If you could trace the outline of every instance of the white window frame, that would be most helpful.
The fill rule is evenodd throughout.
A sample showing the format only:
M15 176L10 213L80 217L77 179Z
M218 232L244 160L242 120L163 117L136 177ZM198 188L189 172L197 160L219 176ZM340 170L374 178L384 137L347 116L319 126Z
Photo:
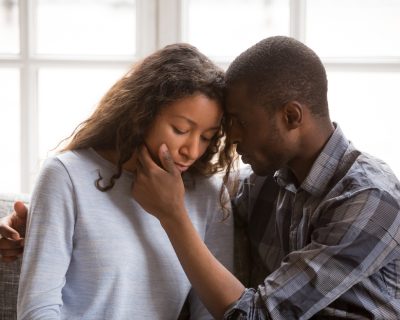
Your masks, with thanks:
M113 55L89 56L50 55L36 54L35 45L36 26L35 19L36 0L18 0L20 33L19 40L21 53L13 55L0 55L0 68L15 68L20 70L20 155L21 159L20 164L20 186L21 192L30 193L40 165L39 151L38 108L38 72L40 68L78 67L101 68L128 68L134 60L138 59L154 51L157 47L156 13L158 0L136 0L136 27L138 31L136 37L136 45L137 51L135 56L125 55L117 56Z
M20 183L22 192L30 193L39 167L38 116L38 102L37 98L38 82L38 70L43 67L63 67L124 68L129 66L136 59L143 57L167 44L185 41L187 2L183 0L136 0L137 24L136 46L137 50L136 56L95 56L91 57L83 56L51 56L35 54L35 41L34 37L36 24L34 20L36 4L36 0L19 0L20 28L20 54L14 55L0 55L0 68L16 68L20 70L20 88L21 162L20 166L21 174L21 179ZM355 71L400 72L400 57L387 58L336 58L322 59L328 71L338 71L351 72ZM290 0L290 31L289 35L301 41L305 41L306 10L307 0ZM211 58L222 67L227 68L230 62Z

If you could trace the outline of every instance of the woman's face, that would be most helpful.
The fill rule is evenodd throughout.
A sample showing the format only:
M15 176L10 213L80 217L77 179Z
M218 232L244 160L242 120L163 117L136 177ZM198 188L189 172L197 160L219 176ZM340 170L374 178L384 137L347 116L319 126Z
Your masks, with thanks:
M203 155L210 143L214 135L218 132L222 117L222 109L218 102L209 98L202 94L196 94L181 99L161 109L160 113L156 117L149 130L145 139L146 144L153 158L158 162L158 151L163 142L167 145L177 168L182 172L186 171L195 161Z

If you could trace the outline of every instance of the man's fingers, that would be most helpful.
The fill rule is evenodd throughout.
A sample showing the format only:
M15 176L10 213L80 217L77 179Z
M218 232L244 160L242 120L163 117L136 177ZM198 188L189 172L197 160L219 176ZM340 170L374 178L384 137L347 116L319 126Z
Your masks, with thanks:
M139 167L141 171L147 174L148 173L150 169L160 168L154 161L151 156L146 146L143 146L140 151L139 154L138 158L139 162Z
M14 229L5 224L2 224L0 227L0 234L2 238L17 240L20 240L21 238L20 234ZM0 241L2 240L4 239L0 239Z
M154 162L146 146L143 147L140 152L138 158L138 171L147 175L151 169L159 169L157 170L163 169L172 174L176 175L180 175L179 170L177 169L173 160L166 145L162 144L159 149L159 158L161 163L162 169L158 164Z
M22 248L24 245L24 239L16 240L12 240L4 238L1 238L0 241L0 253L1 253L5 250L13 250Z
M137 164L137 172L139 172L147 175L148 171L149 173L149 168L156 165L149 154L146 146L143 146L140 151L139 154Z
M14 204L14 208L15 212L19 219L24 220L26 221L28 210L24 203L20 201L16 201Z
M20 255L23 251L23 249L21 248L17 249L9 250L1 250L1 252L0 253L2 257L15 257Z
M164 169L170 173L175 175L179 174L179 170L177 169L173 160L166 145L164 144L162 144L159 149L159 155L160 161Z
M7 257L3 257L2 255L1 260L3 262L9 263L14 261L18 259L18 257L17 256Z

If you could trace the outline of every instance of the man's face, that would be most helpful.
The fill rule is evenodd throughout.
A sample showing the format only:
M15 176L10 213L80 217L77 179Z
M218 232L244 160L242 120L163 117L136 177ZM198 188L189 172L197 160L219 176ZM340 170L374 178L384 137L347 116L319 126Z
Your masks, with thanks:
M242 157L242 161L251 165L253 171L258 175L268 175L285 166L286 166L292 155L291 146L291 137L285 126L284 114L279 110L273 113L267 111L265 107L253 102L255 99L250 98L244 85L236 85L228 89L227 102L227 107L228 113L233 118L231 135L233 142L237 144L237 151Z

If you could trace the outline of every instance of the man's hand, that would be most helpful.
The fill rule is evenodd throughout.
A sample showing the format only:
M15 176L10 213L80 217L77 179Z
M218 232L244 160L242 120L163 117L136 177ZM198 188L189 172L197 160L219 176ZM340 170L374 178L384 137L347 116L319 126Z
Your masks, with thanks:
M28 211L26 206L21 202L18 201L14 203L14 212L11 214L1 219L0 220L0 250L1 260L5 262L10 262L16 260L18 256L22 254L23 250L25 231L26 227L27 213Z
M184 204L184 187L181 175L169 153L166 146L162 145L159 151L159 157L163 168L159 167L151 158L146 148L142 149L138 159L139 164L132 190L132 195L143 208L158 218L162 226L167 234L185 272L200 298L212 315L217 319L221 319L228 307L240 297L246 288L213 256L204 243L188 216Z
M146 147L143 147L138 157L138 166L132 188L132 194L136 201L148 212L155 216L161 221L178 218L182 212L186 212L184 202L184 187L180 172L175 166L174 162L165 144L162 144L159 150L159 158L163 168L159 167L152 159Z

